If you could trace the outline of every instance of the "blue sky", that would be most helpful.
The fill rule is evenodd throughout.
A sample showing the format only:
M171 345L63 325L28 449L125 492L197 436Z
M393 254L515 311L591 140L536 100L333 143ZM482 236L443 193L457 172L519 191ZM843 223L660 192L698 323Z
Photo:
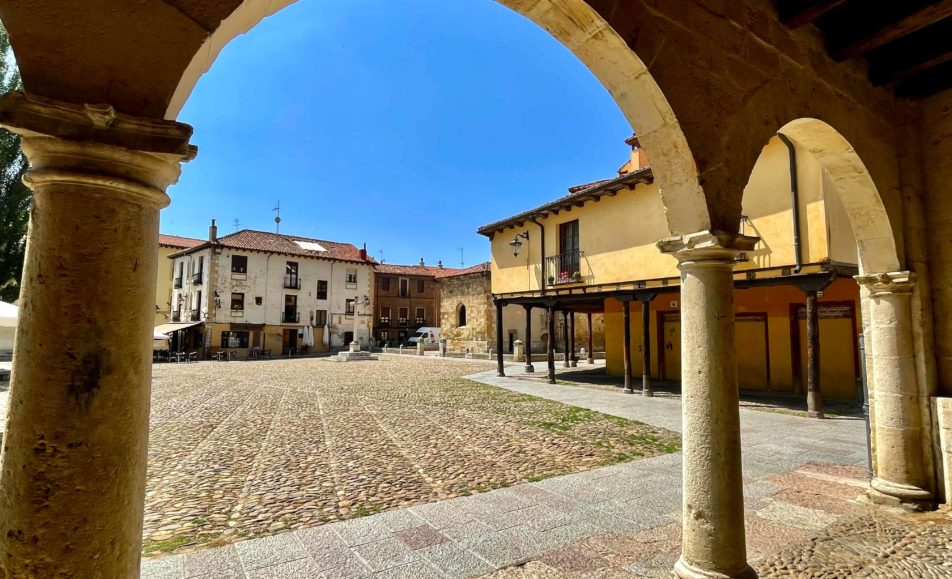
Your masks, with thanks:
M466 266L489 259L489 240L474 233L477 227L564 195L568 186L610 176L626 160L629 126L606 90L572 54L537 25L490 0L301 0L230 43L199 83L178 119L193 125L200 156L184 167L181 181L169 190L173 204L162 212L162 232L204 238L210 218L218 219L220 235L233 231L236 218L241 227L274 231L273 208L281 200L281 232L360 244L366 242L373 256L394 263L437 262L458 266L463 246Z

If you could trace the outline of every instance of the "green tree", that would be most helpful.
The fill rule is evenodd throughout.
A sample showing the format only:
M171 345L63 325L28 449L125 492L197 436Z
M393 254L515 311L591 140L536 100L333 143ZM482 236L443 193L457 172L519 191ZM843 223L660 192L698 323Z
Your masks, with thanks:
M20 137L6 130L0 128L0 300L11 302L19 298L19 287L23 266L30 207L32 200L32 192L22 183L22 178L28 167L28 163L20 148ZM21 80L6 30L0 24L0 94L23 88Z

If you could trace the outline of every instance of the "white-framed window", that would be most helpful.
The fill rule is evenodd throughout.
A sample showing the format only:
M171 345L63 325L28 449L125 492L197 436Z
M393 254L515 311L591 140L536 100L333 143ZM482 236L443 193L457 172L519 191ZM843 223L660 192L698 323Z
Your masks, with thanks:
M347 269L345 275L345 283L349 286L356 286L357 282L357 269Z

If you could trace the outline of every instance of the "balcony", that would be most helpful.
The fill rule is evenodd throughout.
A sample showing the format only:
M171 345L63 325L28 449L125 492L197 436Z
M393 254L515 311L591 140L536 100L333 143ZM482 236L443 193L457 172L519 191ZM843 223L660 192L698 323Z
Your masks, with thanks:
M200 309L193 309L190 313L190 321L201 321L201 313Z
M545 269L547 285L553 286L582 283L587 277L582 270L584 266L584 254L580 251L573 251L560 254L546 258L546 265Z
M426 323L425 318L416 318L415 320L415 324L417 327L421 327L426 326Z
M408 324L408 320L405 318L399 318L398 321L398 326L402 327L406 327Z
M177 277L174 279L173 288L176 289L181 289L183 286L183 281L182 277Z
M300 313L296 311L287 311L287 310L283 312L282 323L299 323L300 319Z
M181 322L182 316L182 315L181 311L175 311L171 312L171 321L174 322Z
M295 275L284 275L283 287L286 289L290 289L301 290L301 282L299 276Z
M379 321L379 325L385 327L389 327L391 321L391 317L381 317Z
M192 275L192 284L195 285L200 285L202 284L203 272L198 272Z

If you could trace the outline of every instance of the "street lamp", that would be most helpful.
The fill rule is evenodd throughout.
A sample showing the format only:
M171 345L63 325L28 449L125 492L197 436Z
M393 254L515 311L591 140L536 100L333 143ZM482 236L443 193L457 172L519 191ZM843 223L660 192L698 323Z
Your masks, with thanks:
M523 245L522 241L520 241L520 238L528 240L529 239L529 235L528 231L516 234L510 242L509 244L512 250L514 257L518 257L519 254Z

